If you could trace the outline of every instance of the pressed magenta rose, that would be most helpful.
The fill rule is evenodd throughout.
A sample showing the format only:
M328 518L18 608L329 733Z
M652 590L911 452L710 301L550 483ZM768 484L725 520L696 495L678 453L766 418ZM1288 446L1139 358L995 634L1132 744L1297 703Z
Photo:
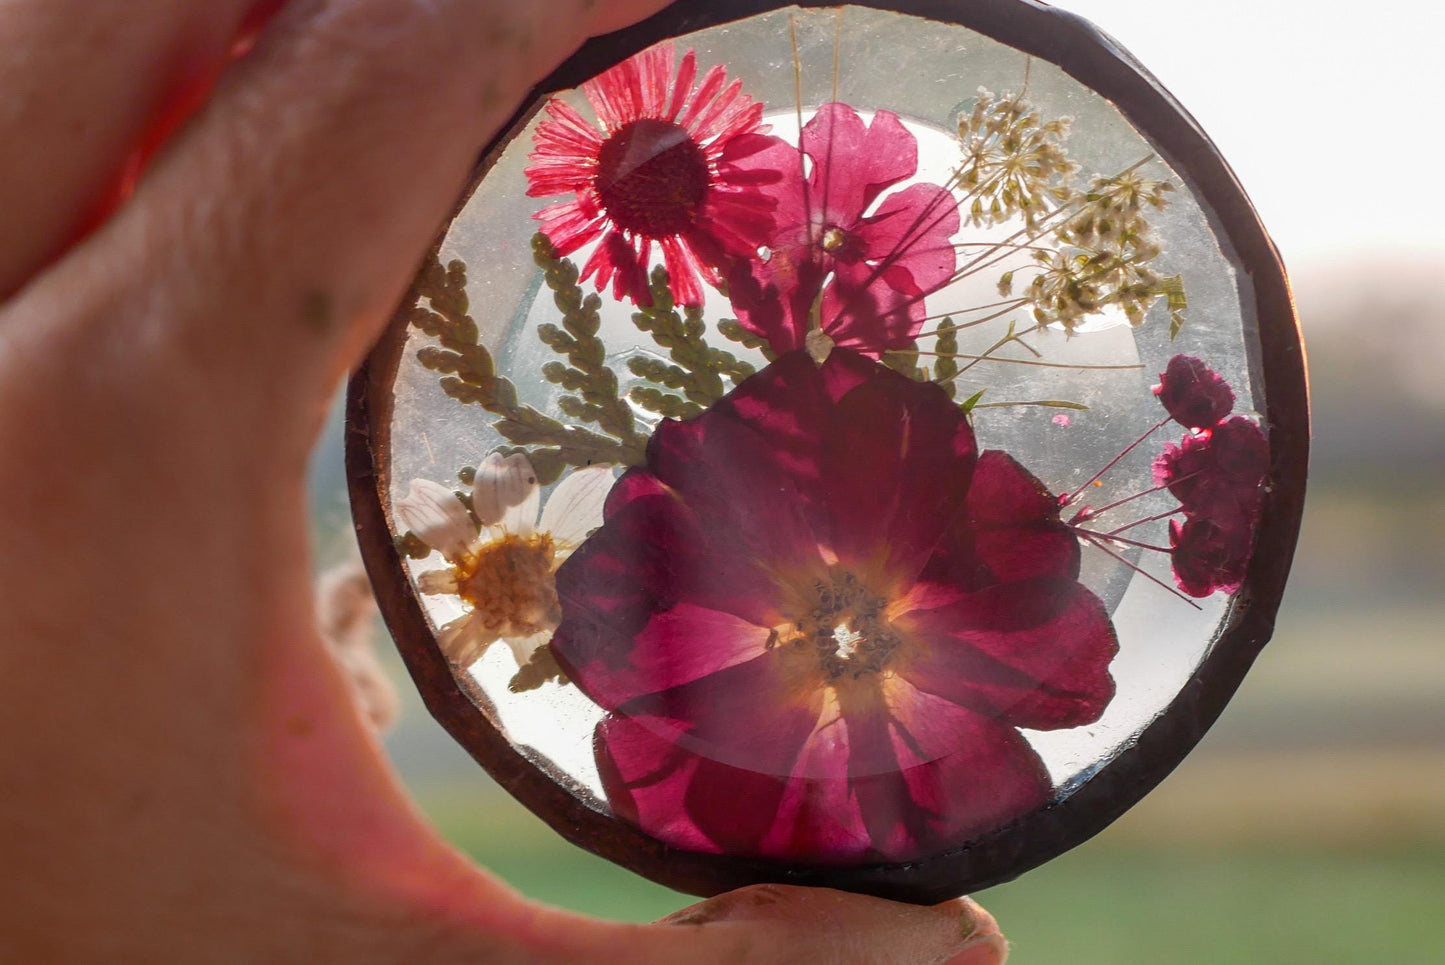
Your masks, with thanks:
M768 244L767 257L739 263L728 275L728 291L740 323L782 353L803 347L808 331L814 324L837 345L876 358L887 350L907 347L921 329L927 315L923 298L950 282L958 261L951 238L961 229L956 197L939 185L914 184L882 197L885 191L917 174L918 142L894 113L880 109L868 124L846 103L824 104L803 129L799 145L811 168L805 181L802 156L780 167L776 154L760 155L742 166L761 167L763 161L783 176L766 190L777 198L776 232Z
M559 98L546 105L549 118L537 127L532 164L527 170L530 197L572 194L572 199L545 208L535 216L559 255L568 255L589 243L601 240L582 270L582 279L595 278L599 291L611 284L614 297L649 304L648 268L656 248L669 272L672 293L679 304L699 305L704 298L703 283L720 284L722 266L735 256L750 257L772 236L774 200L763 188L779 178L767 158L796 156L783 141L761 135L763 106L742 93L740 80L729 84L723 67L715 67L698 81L696 55L690 49L677 65L671 43L649 49L587 82L582 88L601 125L601 131Z
M624 474L607 500L604 524L557 573L563 619L551 645L571 679L609 714L595 731L595 751L608 801L619 815L671 845L687 849L819 864L913 860L963 843L1047 803L1054 792L1047 771L1018 728L1063 729L1096 721L1115 692L1108 668L1118 645L1103 604L1079 582L1078 540L1059 519L1058 500L1008 454L977 451L969 422L936 384L917 383L841 348L820 367L803 351L785 355L693 421L662 423L650 443L647 465Z

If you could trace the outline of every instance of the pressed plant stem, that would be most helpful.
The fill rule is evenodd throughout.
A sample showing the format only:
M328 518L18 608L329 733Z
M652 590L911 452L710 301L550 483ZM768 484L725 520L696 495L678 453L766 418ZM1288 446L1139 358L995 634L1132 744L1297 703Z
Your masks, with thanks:
M1103 535L1112 536L1147 523L1171 518L1178 515L1183 509L1182 505L1170 511L1151 516L1126 524L1108 532Z
M1101 478L1111 469L1155 432L1172 421L1172 417L1168 416L1147 431L1114 458L1080 487L1060 503L1065 506L1074 502L1088 487ZM1144 368L1141 363L1127 368Z
M1097 536L1087 531L1075 530L1075 532L1084 537L1088 543L1127 566L1134 571L1195 608L1202 611L1201 606L1192 599L1136 565L1108 546L1101 542Z

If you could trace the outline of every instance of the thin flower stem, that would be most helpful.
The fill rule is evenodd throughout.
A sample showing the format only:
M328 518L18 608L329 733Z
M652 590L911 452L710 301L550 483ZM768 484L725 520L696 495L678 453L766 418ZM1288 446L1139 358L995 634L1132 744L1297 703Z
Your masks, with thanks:
M1113 509L1128 503L1168 488L1170 484L1163 484L1123 498L1097 509L1084 508L1080 510L1071 521L1071 523L1080 522L1094 519ZM1085 486L1091 485L1093 480ZM1175 480L1176 483L1183 480Z
M1011 299L982 305L956 312L948 312L924 318L924 322L950 318L968 312L993 310L1005 305L1014 305L1018 303L1019 299ZM915 339L937 335L944 331L942 328L929 331L921 332L914 336Z
M843 10L841 6L835 10L835 23L832 89L832 101L836 103L839 99L839 89L841 54L841 29L843 14Z
M983 352L984 358L991 357L999 350L1017 338L1012 322L1004 336ZM983 358L979 358L970 362L959 371L958 375L961 376L979 363ZM1018 339L1021 345L1030 350L1036 358L1041 358L1041 354L1035 351L1020 339Z
M1113 536L1144 524L1152 522L1171 518L1179 514L1183 509L1182 505L1167 512L1147 517L1121 526L1104 534L1107 536Z
M1033 406L1037 407L1073 409L1077 411L1087 410L1088 406L1078 403L1055 400L1033 400L1031 401L997 402L993 403L978 403L973 407L974 411L981 409L1013 407L1024 407Z
M1203 610L1200 605L1182 593L1128 560L1123 556L1106 545L1100 542L1097 536L1087 531L1076 531L1085 537L1088 543L1127 566L1132 570L1154 583L1198 610Z
M956 249L971 248L987 248L993 250L1003 247L1007 247L1017 251L1033 251L1053 254L1053 249L1038 245L1016 244L1005 245L1000 242L955 242L951 245Z
M942 353L901 349L888 351L884 354L963 359L978 361L990 361L1041 367L1076 370L1135 370L1144 368L1142 364L1130 365L1093 365L1057 363L957 353Z
M790 13L789 19L794 72L796 117L801 144L803 125L803 94L802 65L797 33L796 17ZM805 222L808 226L808 239L810 248L815 244L810 194L805 188L803 192L803 201L805 212ZM799 150L798 155L800 177L806 185L807 173L804 154Z
M1068 505L1072 503L1090 486L1097 481L1155 432L1162 428L1172 420L1172 416L1168 416L1152 427L1115 457L1079 488L1062 501L1061 505ZM1145 367L1141 364L1127 367L1140 369Z
M956 270L950 278L932 290L935 292L995 265L1012 254L1021 238L1037 236L1050 223L1065 215L1072 214L1075 208L1087 203L1083 195L1059 207L1030 225L1026 225ZM1151 153L1126 168L1114 177L1123 178L1156 159L1157 155ZM925 299L929 293L921 293L906 300L901 307L905 308ZM959 209L970 198L987 186L986 184L972 191L958 203ZM905 233L904 240L899 242L895 249L905 246L909 235ZM955 183L962 171L961 166L953 179ZM997 253L1004 248L1003 254Z
M1105 540L1157 552L1170 553L1171 549L1126 538L1111 534L1104 534L1075 528L1077 532L1089 532L1092 538Z

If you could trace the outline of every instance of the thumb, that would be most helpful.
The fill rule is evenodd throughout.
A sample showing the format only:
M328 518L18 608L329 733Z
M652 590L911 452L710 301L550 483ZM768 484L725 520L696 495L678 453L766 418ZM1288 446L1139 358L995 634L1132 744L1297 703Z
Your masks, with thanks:
M630 961L642 965L683 962L699 965L742 963L761 965L805 962L824 965L1004 965L1009 949L992 916L970 899L959 899L926 908L830 890L757 884L698 903L649 926L624 926L565 917L557 922L544 913L535 923L539 932L559 937L553 961L600 961L624 948Z

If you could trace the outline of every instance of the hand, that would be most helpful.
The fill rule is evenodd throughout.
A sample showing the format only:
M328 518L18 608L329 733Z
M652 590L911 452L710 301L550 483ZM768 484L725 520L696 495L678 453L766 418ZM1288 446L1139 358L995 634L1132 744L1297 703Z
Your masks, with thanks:
M653 12L660 1L294 0L261 28L251 52L222 72L237 37L259 11L254 0L6 0L0 9L0 213L0 502L7 510L0 562L0 960L19 962L696 962L1002 962L1005 947L990 916L965 900L923 909L824 891L760 887L717 898L650 927L594 922L528 903L450 848L409 804L316 630L303 481L309 453L333 390L382 327L484 144L534 83L584 38ZM143 157L160 147L133 196L120 205Z

